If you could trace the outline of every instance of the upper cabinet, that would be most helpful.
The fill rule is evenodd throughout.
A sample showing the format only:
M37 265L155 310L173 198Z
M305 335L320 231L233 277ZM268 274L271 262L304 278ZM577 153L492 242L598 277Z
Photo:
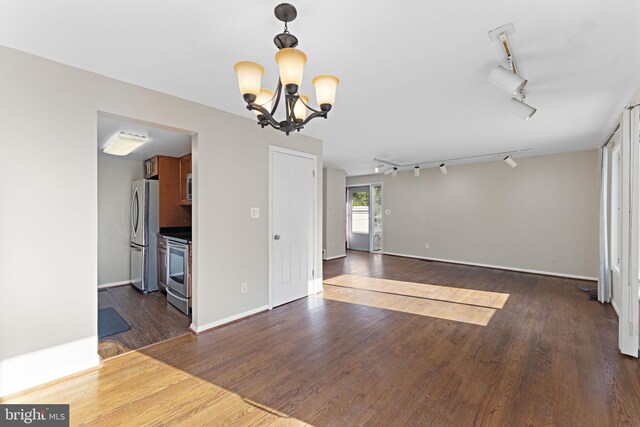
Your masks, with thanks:
M159 170L159 156L152 157L154 158L149 159L144 162L144 178L149 179L158 178Z
M192 185L191 181L192 171L192 158L191 154L190 154L180 158L180 205L191 205L192 201Z
M182 203L183 191L183 185L182 170L186 170L187 164L183 165L182 159L168 156L156 156L144 162L144 175L146 179L157 179L159 182L159 224L160 228L173 227L180 227L191 226L191 203ZM186 174L185 176L184 192L186 195ZM188 162L190 172L191 162Z

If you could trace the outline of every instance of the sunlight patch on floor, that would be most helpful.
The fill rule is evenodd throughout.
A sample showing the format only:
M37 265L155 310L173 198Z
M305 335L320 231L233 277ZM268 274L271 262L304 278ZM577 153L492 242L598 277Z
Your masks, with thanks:
M497 309L501 309L507 301L509 294L418 283L397 281L350 275L343 275L324 280L324 289L323 298L331 300L364 305L408 313L486 326L494 315Z
M4 403L31 403L70 404L70 416L72 425L91 425L95 426L132 425L140 426L165 425L248 425L309 426L311 425L258 402L249 399L148 356L137 350L105 361L101 367L63 381L59 381L16 396L0 400ZM147 398L143 404L136 405L135 400Z
M474 305L485 307L502 309L510 294L453 287L391 280L359 276L345 274L324 280L325 284L335 285L380 292L386 292L400 295L417 297L459 303Z

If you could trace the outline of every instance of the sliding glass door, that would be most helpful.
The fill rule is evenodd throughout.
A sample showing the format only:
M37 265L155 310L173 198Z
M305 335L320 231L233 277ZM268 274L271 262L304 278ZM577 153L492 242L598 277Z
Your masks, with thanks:
M370 194L370 190L369 186L363 186L361 187L351 187L348 191L348 199L349 207L347 221L348 219L348 248L353 250L370 251Z
M375 252L381 252L383 243L382 220L383 220L382 191L382 184L369 184L359 186L349 187L347 190L347 249Z

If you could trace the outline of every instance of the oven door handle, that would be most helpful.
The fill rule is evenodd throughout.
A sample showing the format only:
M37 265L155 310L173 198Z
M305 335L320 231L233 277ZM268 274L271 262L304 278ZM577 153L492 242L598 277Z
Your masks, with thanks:
M174 242L174 241L169 240L168 243L168 247L180 250L188 251L188 245L183 244Z
M167 287L166 291L167 291L168 295L169 294L173 297L179 300L184 302L188 302L188 299L177 295L175 293L171 292L171 288Z

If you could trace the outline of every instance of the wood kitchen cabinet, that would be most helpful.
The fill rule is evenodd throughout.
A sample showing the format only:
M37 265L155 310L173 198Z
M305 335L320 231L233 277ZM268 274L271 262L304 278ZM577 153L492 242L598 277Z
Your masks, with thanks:
M191 206L185 206L181 204L181 159L167 156L156 156L144 162L144 175L146 179L157 179L159 182L159 228L172 227L182 227L191 226Z
M144 179L150 179L157 178L159 173L159 156L156 156L150 159L149 159L144 162Z
M191 176L192 172L192 155L190 154L180 158L180 205L191 205L192 201L189 196L188 185L188 180Z

